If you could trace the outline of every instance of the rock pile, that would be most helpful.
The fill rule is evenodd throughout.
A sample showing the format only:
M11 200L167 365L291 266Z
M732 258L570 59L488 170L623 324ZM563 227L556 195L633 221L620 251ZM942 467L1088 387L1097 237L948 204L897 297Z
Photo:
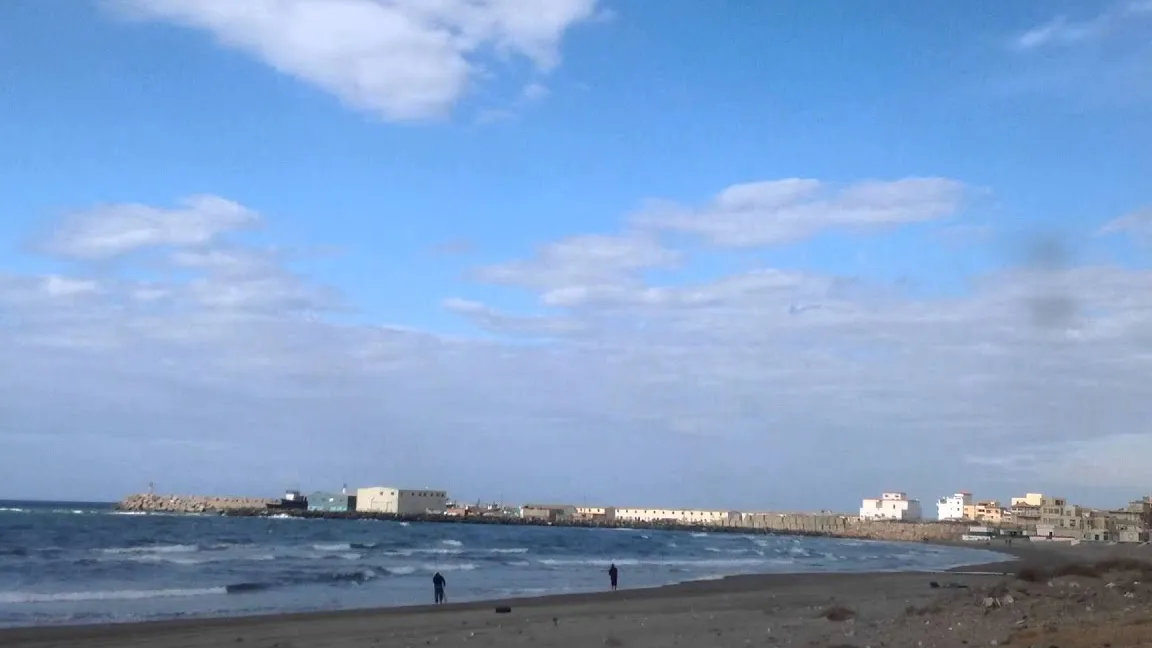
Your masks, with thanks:
M279 500L257 498L139 494L125 497L117 506L117 510L129 512L197 513L216 513L230 511L252 509L264 509L269 504L275 503Z

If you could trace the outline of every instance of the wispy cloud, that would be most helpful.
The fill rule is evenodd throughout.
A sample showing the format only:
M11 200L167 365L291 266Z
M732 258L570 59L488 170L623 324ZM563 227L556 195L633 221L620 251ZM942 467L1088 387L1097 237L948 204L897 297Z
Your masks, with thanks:
M1042 24L1029 29L1015 37L1010 43L1018 50L1027 51L1047 47L1068 46L1100 39L1123 28L1132 20L1152 15L1152 3L1147 0L1140 0L1131 2L1116 4L1089 18L1076 20L1060 15Z

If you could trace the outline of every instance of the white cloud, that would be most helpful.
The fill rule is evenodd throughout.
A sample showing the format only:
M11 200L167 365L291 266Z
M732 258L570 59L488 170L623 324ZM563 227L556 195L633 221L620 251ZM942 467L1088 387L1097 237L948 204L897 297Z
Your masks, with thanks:
M1098 234L1105 235L1122 233L1141 238L1152 236L1152 208L1146 208L1109 221L1098 230Z
M863 182L837 189L813 179L791 179L755 182L730 186L719 193L708 203L697 208L666 202L654 202L633 217L637 227L701 235L717 246L750 247L792 242L832 229L857 229L934 220L954 214L960 207L966 189L961 183L946 178L908 178L889 182L877 181Z
M571 27L595 17L597 0L552 0L542 3L531 0L210 0L115 0L113 5L129 16L174 23L211 32L222 44L254 56L283 73L292 75L340 98L349 105L397 121L415 120L444 115L466 92L483 66L483 54L514 55L526 58L544 73L558 66L560 42Z
M673 267L682 258L680 254L664 247L654 238L641 235L586 235L572 237L542 246L534 259L495 265L480 268L475 274L478 280L491 283L539 289L543 291L542 301L559 305L572 305L569 301L579 296L608 292L639 286L641 280L638 273L648 269Z
M216 196L204 195L181 199L179 208L161 208L132 203L107 205L72 213L52 235L46 244L47 249L56 254L67 257L90 260L112 258L143 248L162 246L187 246L208 244L222 234L259 223L259 215L234 202Z
M550 93L549 89L544 85L536 81L525 86L522 91L523 98L528 101L538 101L547 97Z
M1103 38L1130 25L1132 20L1138 20L1148 15L1152 15L1152 3L1142 0L1113 4L1095 15L1081 20L1070 19L1066 16L1057 16L1042 24L1028 29L1014 38L1012 43L1015 48L1026 51L1049 47L1071 46L1085 43Z
M443 485L462 497L526 499L544 491L575 500L705 506L849 508L865 493L898 486L927 499L963 485L1002 499L1037 482L1075 498L1083 486L1109 487L1117 500L1147 489L1134 453L1149 443L1145 426L1152 355L1152 272L1104 265L1009 269L975 279L970 294L923 299L816 272L759 268L689 285L653 281L644 270L687 262L654 239L633 232L622 236L578 236L541 247L536 258L482 270L484 277L530 290L547 308L515 316L476 300L448 299L443 306L487 333L446 336L414 328L346 321L336 291L293 274L273 256L220 237L173 251L192 281L148 275L142 266L119 278L77 270L72 276L0 276L0 422L14 433L0 435L0 490L113 497L155 479L161 489L274 494L284 486L319 487L389 481ZM892 204L907 191L848 191L851 202ZM766 192L736 190L714 203L764 205ZM807 204L802 184L770 191L779 205ZM1095 459L1122 466L1106 477L1088 477ZM891 485L893 460L900 462L899 484ZM1008 461L1032 455L1043 462Z

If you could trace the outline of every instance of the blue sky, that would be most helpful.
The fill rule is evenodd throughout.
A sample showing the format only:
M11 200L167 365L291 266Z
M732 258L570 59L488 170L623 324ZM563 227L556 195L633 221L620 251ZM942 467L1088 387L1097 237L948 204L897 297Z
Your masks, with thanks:
M875 489L907 489L927 499L967 488L998 497L1043 487L1102 501L1139 494L1138 482L1060 477L1146 442L1137 422L1146 394L1123 379L1146 368L1145 286L1152 159L1152 7L1145 2L789 3L558 0L546 14L519 2L377 2L129 0L102 2L45 1L0 3L0 213L0 349L9 353L9 436L0 494L114 497L150 480L146 468L125 469L113 448L133 443L146 461L162 467L174 443L208 462L226 454L233 476L215 482L197 469L172 467L172 488L265 492L298 482L436 481L456 493L700 506L848 508ZM241 459L276 430L305 439L327 428L381 459L377 467L335 449L304 457L285 448L272 468ZM110 454L76 472L85 451L58 443L78 426L43 413L67 393L84 405L84 434ZM830 453L856 466L833 485L791 472L796 462ZM505 465L511 448L591 462L553 475L537 466ZM1039 278L1021 270L1045 238L1059 241L1060 267ZM847 449L877 435L914 467L893 476L883 450L854 455ZM954 428L969 441L948 441L947 468L926 470L942 429ZM1046 380L997 386L1014 367L1041 366ZM1033 326L1058 304L1061 352L1052 356L1052 328ZM1037 410L1038 403L1093 403L1075 412ZM20 468L35 457L62 467L44 472ZM1054 454L1038 465L1029 444L1042 443ZM668 467L703 484L690 489ZM733 460L764 455L762 467Z

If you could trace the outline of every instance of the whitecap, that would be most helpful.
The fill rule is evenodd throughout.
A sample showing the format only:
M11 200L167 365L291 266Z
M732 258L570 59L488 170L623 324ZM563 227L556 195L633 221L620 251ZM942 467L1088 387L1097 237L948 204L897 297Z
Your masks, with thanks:
M26 592L0 592L0 603L11 604L26 604L60 602L72 602L102 600L137 600L144 599L199 596L219 594L227 594L226 588L220 587L213 588L146 590L122 590L48 593Z

